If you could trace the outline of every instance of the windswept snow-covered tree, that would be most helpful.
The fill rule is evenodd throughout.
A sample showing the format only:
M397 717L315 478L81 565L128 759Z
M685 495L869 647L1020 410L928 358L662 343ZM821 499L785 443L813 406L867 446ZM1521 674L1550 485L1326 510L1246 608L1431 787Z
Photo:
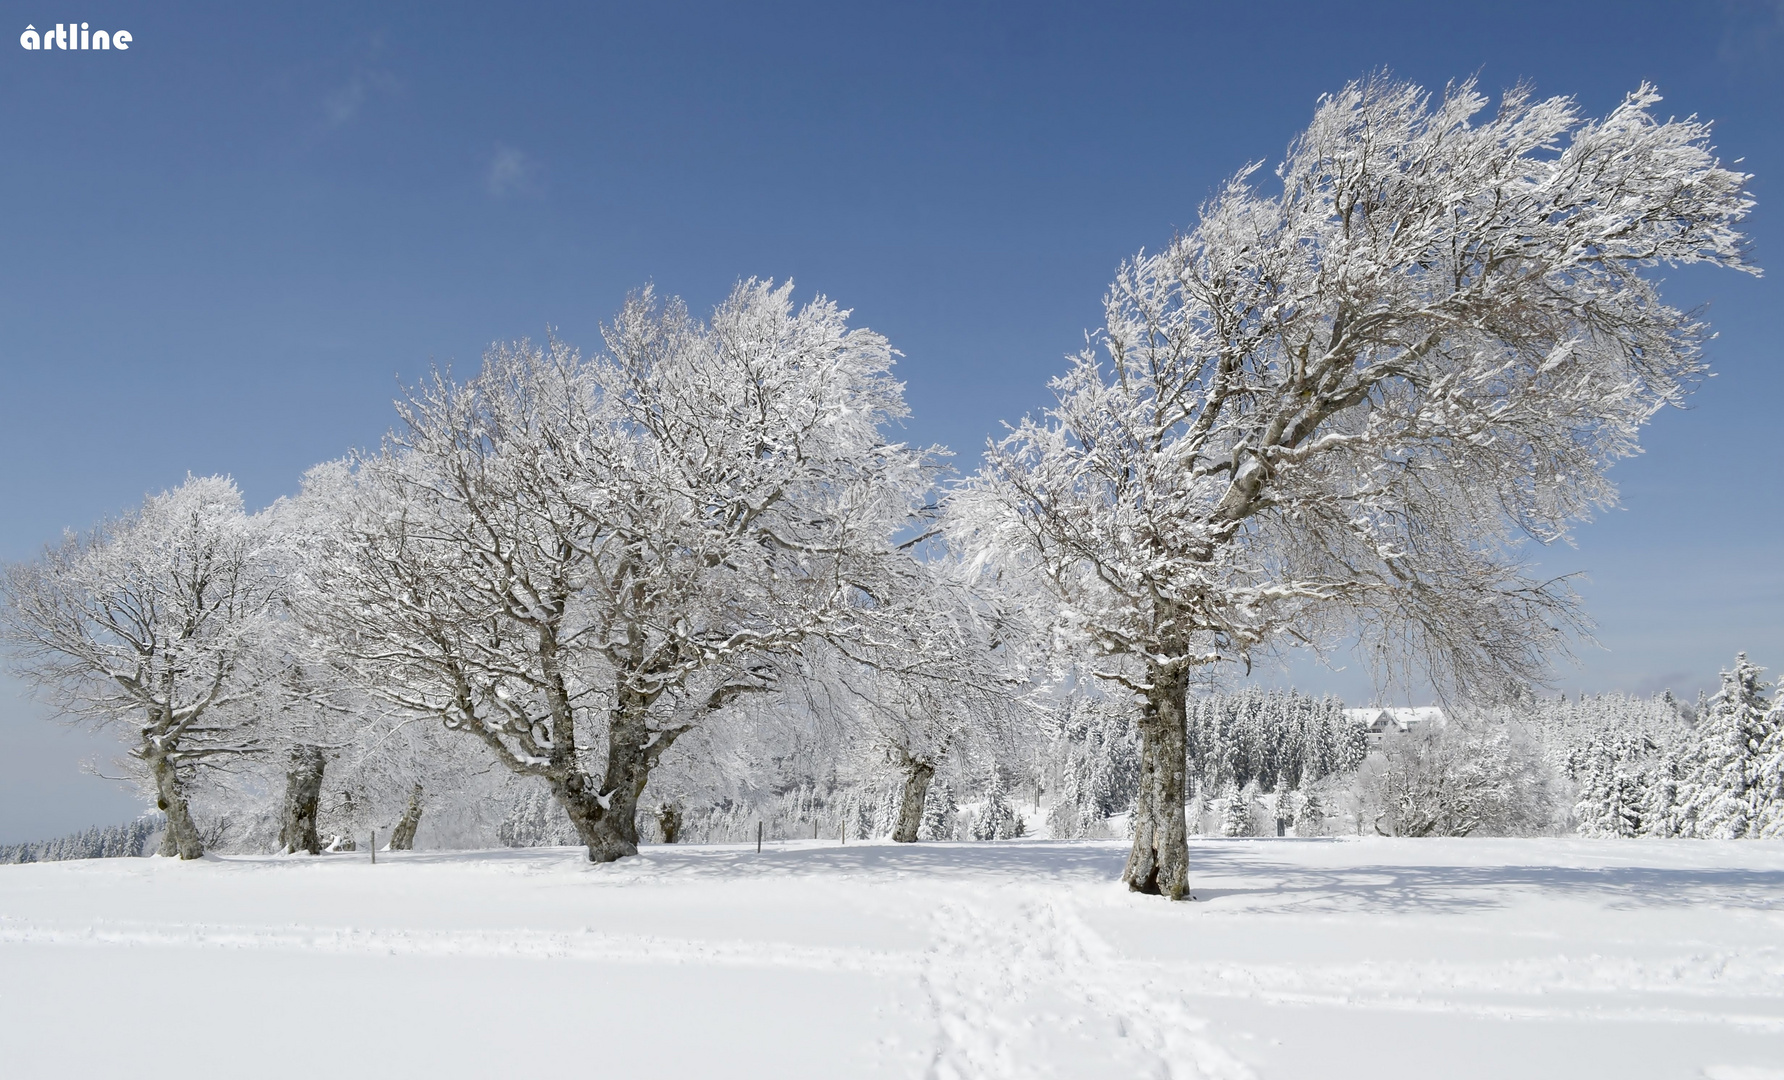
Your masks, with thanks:
M128 733L129 752L168 822L160 853L195 860L205 847L188 806L193 782L201 769L222 767L261 750L254 693L279 673L260 662L280 585L268 571L263 523L245 514L237 488L227 477L191 477L179 487L148 498L138 510L101 523L85 536L70 535L35 561L8 566L0 583L0 632L18 670L50 704L67 716Z
M284 791L277 814L279 850L318 853L332 838L355 837L386 829L391 850L410 850L430 804L483 816L469 803L499 794L501 785L476 776L490 767L486 757L466 741L445 731L434 717L393 708L389 696L368 685L369 670L339 636L305 623L319 611L335 611L321 592L329 587L332 563L352 529L346 524L392 508L378 501L382 493L356 487L343 462L313 468L299 498L281 499L266 511L277 555L276 570L285 582L283 618L268 645L283 650L282 678L262 689L260 700L268 745L283 772Z
M1636 450L1638 429L1658 408L1680 401L1702 369L1703 322L1662 302L1644 268L1702 262L1745 269L1739 223L1751 206L1742 174L1717 163L1704 122L1655 118L1656 91L1644 85L1602 120L1586 120L1572 100L1509 90L1492 113L1471 80L1434 99L1414 86L1375 76L1325 98L1277 171L1280 193L1259 191L1247 168L1206 205L1194 230L1123 265L1106 297L1101 354L1087 349L1052 385L1057 404L990 449L976 501L1001 508L995 539L1036 562L1059 597L1066 627L1106 660L1098 671L1141 699L1142 773L1134 843L1124 878L1134 890L1186 897L1185 700L1193 672L1208 665L1246 664L1265 650L1332 643L1354 633L1384 671L1419 665L1438 682L1485 695L1540 675L1577 611L1566 581L1529 574L1519 548L1527 537L1547 544L1615 497L1606 467Z
M544 782L597 862L636 853L638 800L661 756L702 718L773 684L772 657L820 631L835 633L861 604L859 589L934 481L927 456L886 439L881 428L905 415L901 386L890 375L892 352L883 336L847 326L847 313L822 298L794 311L790 285L739 284L706 325L691 318L678 300L660 306L647 289L630 299L606 334L607 353L587 359L559 342L494 347L478 375L462 383L439 374L402 406L403 425L383 450L313 479L319 495L343 508L303 618L333 638L377 691L411 714L431 716L479 741L509 770Z

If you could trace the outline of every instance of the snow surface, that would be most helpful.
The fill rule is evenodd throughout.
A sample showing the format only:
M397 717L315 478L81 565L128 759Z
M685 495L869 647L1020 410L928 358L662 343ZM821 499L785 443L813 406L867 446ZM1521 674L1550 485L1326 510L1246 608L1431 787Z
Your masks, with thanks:
M7 1076L518 1076L544 1069L627 1077L1707 1077L1713 1080L1784 1080L1784 842L1293 839L1194 841L1194 904L1134 896L1117 885L1125 843L1025 841L922 845L794 843L769 846L655 847L617 865L590 866L576 849L390 853L268 858L120 859L0 866L0 1072Z

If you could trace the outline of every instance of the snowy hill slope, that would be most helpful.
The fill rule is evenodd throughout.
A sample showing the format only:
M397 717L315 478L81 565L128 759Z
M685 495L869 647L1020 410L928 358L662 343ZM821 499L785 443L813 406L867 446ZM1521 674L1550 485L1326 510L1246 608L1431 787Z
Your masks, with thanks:
M112 860L0 867L0 1071L7 1076L516 1076L547 1069L636 1077L1303 1077L1706 1076L1728 1080L1784 1078L1784 844L1754 841L1364 840L1194 842L1196 904L1130 896L1116 884L1126 845L1106 842L889 845L648 848L641 858L596 868L571 849L329 856L202 861Z

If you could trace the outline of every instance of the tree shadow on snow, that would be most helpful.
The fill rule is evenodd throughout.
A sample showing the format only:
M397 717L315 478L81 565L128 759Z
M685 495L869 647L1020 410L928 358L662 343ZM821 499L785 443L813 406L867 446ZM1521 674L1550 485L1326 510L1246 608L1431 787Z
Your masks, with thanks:
M1357 862L1342 858L1347 841L1326 839L1226 841L1199 837L1190 843L1192 891L1199 901L1221 901L1221 907L1290 912L1444 913L1496 909L1530 895L1591 900L1605 907L1668 907L1707 905L1754 910L1784 910L1784 870L1663 865L1646 849L1619 851L1609 842L1589 858L1623 857L1619 865L1571 866L1536 848L1525 853L1535 861L1519 861L1519 852L1483 846L1476 852L1452 842L1431 850L1432 862L1419 862L1421 840L1396 844L1392 863L1365 847L1356 847ZM1057 882L1117 886L1129 850L1126 841L1019 841L898 844L879 841L840 845L832 841L770 841L758 855L753 844L645 846L639 856L604 865L588 864L581 847L381 853L379 860L412 865L481 865L498 872L551 873L577 870L618 883L698 879L735 881L794 877L860 879L869 885L903 879L976 880L1009 884ZM1468 865L1445 865L1461 853L1482 856ZM1309 849L1339 845L1338 851L1315 856Z
M1594 867L1506 861L1461 865L1367 862L1335 866L1310 866L1268 857L1261 845L1194 844L1191 855L1191 889L1200 901L1240 899L1239 906L1299 913L1314 910L1404 914L1460 912L1500 908L1533 895L1571 899L1589 899L1606 908L1709 906L1755 910L1784 910L1784 871L1727 867L1673 867L1641 863L1639 854L1627 864Z
M1126 843L1068 841L880 843L843 844L797 841L768 843L758 855L753 845L671 846L658 844L641 849L641 858L614 864L662 874L739 878L774 876L979 878L1006 878L1015 882L1029 877L1092 883L1118 881L1127 855Z

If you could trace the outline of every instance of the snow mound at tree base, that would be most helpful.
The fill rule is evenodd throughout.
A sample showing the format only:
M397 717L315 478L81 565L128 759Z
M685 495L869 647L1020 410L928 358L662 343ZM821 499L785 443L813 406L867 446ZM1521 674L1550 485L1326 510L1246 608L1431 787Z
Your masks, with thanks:
M570 1069L633 1077L1244 1077L1769 1076L1784 1059L1784 842L1264 839L1193 842L1195 904L1131 895L1119 885L1123 842L819 843L647 848L640 858L594 867L575 849L328 856L65 862L0 867L0 1023L8 1076L492 1076Z

